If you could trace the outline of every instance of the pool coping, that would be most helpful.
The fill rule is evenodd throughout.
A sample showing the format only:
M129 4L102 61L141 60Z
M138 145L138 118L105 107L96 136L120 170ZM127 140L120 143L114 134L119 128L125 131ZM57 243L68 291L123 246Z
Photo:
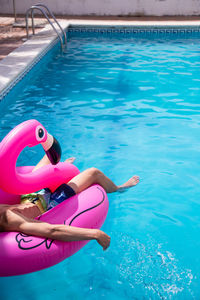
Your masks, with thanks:
M9 92L29 71L54 45L57 41L58 38L49 24L48 25L34 36L33 36L23 44L9 54L4 59L0 61L0 102ZM109 21L105 20L62 20L64 19L58 21L65 31L69 28L75 27L79 30L86 28L93 31L104 28L111 30L116 31L116 28L123 30L125 29L130 30L130 29L147 30L151 29L154 30L167 29L193 30L197 29L200 30L200 21L137 21L118 21L113 20Z

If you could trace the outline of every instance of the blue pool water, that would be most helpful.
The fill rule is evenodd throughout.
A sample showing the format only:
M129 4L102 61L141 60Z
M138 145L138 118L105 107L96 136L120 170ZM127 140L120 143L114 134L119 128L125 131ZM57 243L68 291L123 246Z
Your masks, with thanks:
M95 241L91 242L75 255L52 268L23 276L0 279L1 293L2 299L60 299L199 299L200 269L200 194L199 190L200 176L200 142L199 138L200 122L200 38L141 37L134 38L104 37L99 38L91 37L71 37L66 55L60 55L58 47L52 50L0 104L0 140L19 122L35 117L61 142L64 157L76 156L76 165L82 170L92 166L99 168L119 185L137 173L141 179L139 185L123 193L109 194L110 205L108 216L102 229L111 236L111 246L105 253ZM38 146L23 151L18 164L36 164L43 154L42 148Z

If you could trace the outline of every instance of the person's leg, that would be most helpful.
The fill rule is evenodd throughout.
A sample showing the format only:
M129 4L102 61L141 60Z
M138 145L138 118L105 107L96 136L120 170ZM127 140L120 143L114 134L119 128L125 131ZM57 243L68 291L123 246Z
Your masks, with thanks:
M42 167L46 165L50 164L50 162L47 156L48 155L44 155L44 156L39 162L33 169L32 172L33 172ZM65 162L72 163L75 161L75 157L71 157L67 159L66 158Z
M91 168L84 171L73 178L67 183L74 191L76 194L79 193L95 183L100 185L105 189L107 193L110 193L125 189L134 186L139 183L139 178L138 176L134 176L130 178L127 182L122 185L118 186L116 185L106 176L99 170L95 168Z
M43 157L33 169L32 172L33 172L42 167L46 165L50 164L50 162L47 156L45 154Z

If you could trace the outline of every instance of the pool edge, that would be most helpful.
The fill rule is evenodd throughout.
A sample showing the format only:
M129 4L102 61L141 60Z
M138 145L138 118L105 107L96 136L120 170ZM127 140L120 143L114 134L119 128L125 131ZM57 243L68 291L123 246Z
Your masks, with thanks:
M5 58L0 62L0 102L4 98L15 85L31 70L34 65L38 63L41 59L57 42L58 38L49 24L37 34L13 51ZM200 21L192 22L187 21L183 22L178 22L170 21L166 22L160 21L155 22L153 21L145 21L141 22L133 21L129 22L125 21L105 21L71 20L61 20L60 23L65 31L76 26L79 31L84 27L84 28L96 30L104 28L116 30L116 28L123 30L137 29L138 30L163 30L164 28L174 30L200 30Z

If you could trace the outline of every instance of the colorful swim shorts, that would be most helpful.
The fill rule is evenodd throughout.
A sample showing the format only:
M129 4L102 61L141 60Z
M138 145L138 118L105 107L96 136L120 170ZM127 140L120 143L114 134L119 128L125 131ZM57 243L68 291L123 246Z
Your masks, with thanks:
M52 194L50 190L51 189L46 188L36 193L27 194L21 196L21 203L33 203L37 205L40 210L41 214L59 204L65 200L75 195L74 191L70 186L66 184L61 184Z

